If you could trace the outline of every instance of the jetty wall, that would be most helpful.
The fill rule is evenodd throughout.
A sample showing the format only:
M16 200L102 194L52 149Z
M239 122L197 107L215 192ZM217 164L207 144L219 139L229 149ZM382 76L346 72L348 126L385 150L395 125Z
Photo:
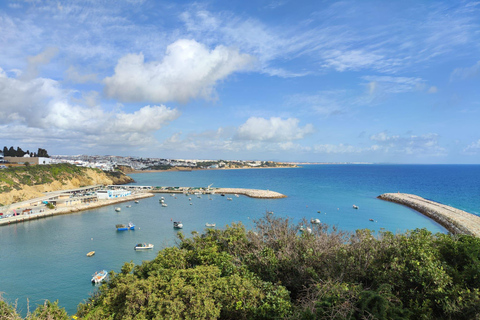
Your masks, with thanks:
M480 216L475 215L462 210L429 200L423 198L416 195L401 193L387 193L379 196L377 198L388 201L404 205L413 209L423 214L445 227L449 231L454 234L466 234L478 237L480 236Z
M286 198L286 195L274 191L268 190L253 189L237 188L216 188L209 191L203 190L197 190L184 187L180 187L176 190L172 190L171 188L161 189L154 189L148 190L148 192L157 193L183 193L188 192L193 193L197 191L206 194L212 194L213 192L218 195L219 194L234 194L243 195L254 198L267 199L273 199Z

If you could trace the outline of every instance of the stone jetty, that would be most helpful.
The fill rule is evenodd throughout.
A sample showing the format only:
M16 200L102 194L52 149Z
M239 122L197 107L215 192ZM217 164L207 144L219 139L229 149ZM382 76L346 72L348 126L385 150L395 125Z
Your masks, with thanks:
M478 237L480 236L480 216L475 215L455 208L432 201L423 198L415 195L402 193L386 193L377 197L380 199L404 205L417 211L432 219L443 226L449 231L454 234L466 234Z
M204 194L234 194L243 195L254 198L267 199L273 199L286 198L287 196L277 192L269 190L252 189L238 188L215 188L211 189L201 188L177 187L149 187L148 192L157 193L170 193L174 194L183 193L188 193L192 194L198 192Z

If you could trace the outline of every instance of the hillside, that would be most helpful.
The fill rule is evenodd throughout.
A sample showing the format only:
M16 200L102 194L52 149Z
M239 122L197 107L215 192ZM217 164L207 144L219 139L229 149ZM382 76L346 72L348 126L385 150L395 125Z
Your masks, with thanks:
M14 167L0 170L0 205L6 205L42 196L46 192L71 189L90 185L101 184L123 184L133 182L133 179L120 172L105 172L98 169L79 167L68 164L57 164L53 165Z

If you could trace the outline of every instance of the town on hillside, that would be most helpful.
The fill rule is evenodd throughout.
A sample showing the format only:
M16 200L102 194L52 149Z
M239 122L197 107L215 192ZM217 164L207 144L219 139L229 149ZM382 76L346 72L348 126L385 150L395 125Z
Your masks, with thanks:
M120 168L125 171L166 170L176 169L180 170L209 169L223 169L256 168L289 167L296 167L295 163L288 163L269 161L237 160L213 160L177 159L149 158L127 156L97 155L57 155L49 156L47 150L39 148L37 152L23 151L19 146L15 150L12 145L10 148L4 147L2 152L0 149L0 168L5 168L9 165L29 165L36 164L40 165L49 164L68 163L84 167L97 168L106 171L113 171Z

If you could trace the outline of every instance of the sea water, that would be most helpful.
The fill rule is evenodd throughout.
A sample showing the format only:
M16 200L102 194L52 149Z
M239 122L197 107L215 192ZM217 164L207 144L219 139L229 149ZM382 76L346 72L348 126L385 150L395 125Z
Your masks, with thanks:
M158 251L167 246L175 245L177 230L173 229L173 221L181 221L184 225L183 233L189 235L194 231L203 232L206 223L215 223L217 228L240 222L250 228L254 226L254 221L264 216L266 211L273 211L275 216L289 218L295 223L314 218L343 230L352 231L356 229L388 230L394 232L403 232L408 229L425 228L433 232L447 232L444 228L420 214L406 207L377 199L378 195L388 192L411 193L476 214L480 213L480 165L308 165L300 168L213 170L132 174L136 185L169 186L253 188L277 191L288 196L282 199L255 199L244 196L228 195L232 200L217 194L209 196L157 194L153 198L141 199L137 205L133 201L112 206L0 227L0 291L8 302L17 304L22 315L33 310L47 299L51 301L59 300L60 306L65 307L69 314L74 314L79 303L84 301L96 290L90 281L93 273L105 269L119 272L124 262L132 261L137 264L153 259ZM116 231L115 224L132 222L137 226L134 231ZM140 242L153 243L154 250L134 251L134 245ZM163 196L168 206L163 208L158 201ZM87 257L86 252L97 251L93 257ZM118 206L122 207L119 213L113 209ZM354 204L360 209L353 209Z

